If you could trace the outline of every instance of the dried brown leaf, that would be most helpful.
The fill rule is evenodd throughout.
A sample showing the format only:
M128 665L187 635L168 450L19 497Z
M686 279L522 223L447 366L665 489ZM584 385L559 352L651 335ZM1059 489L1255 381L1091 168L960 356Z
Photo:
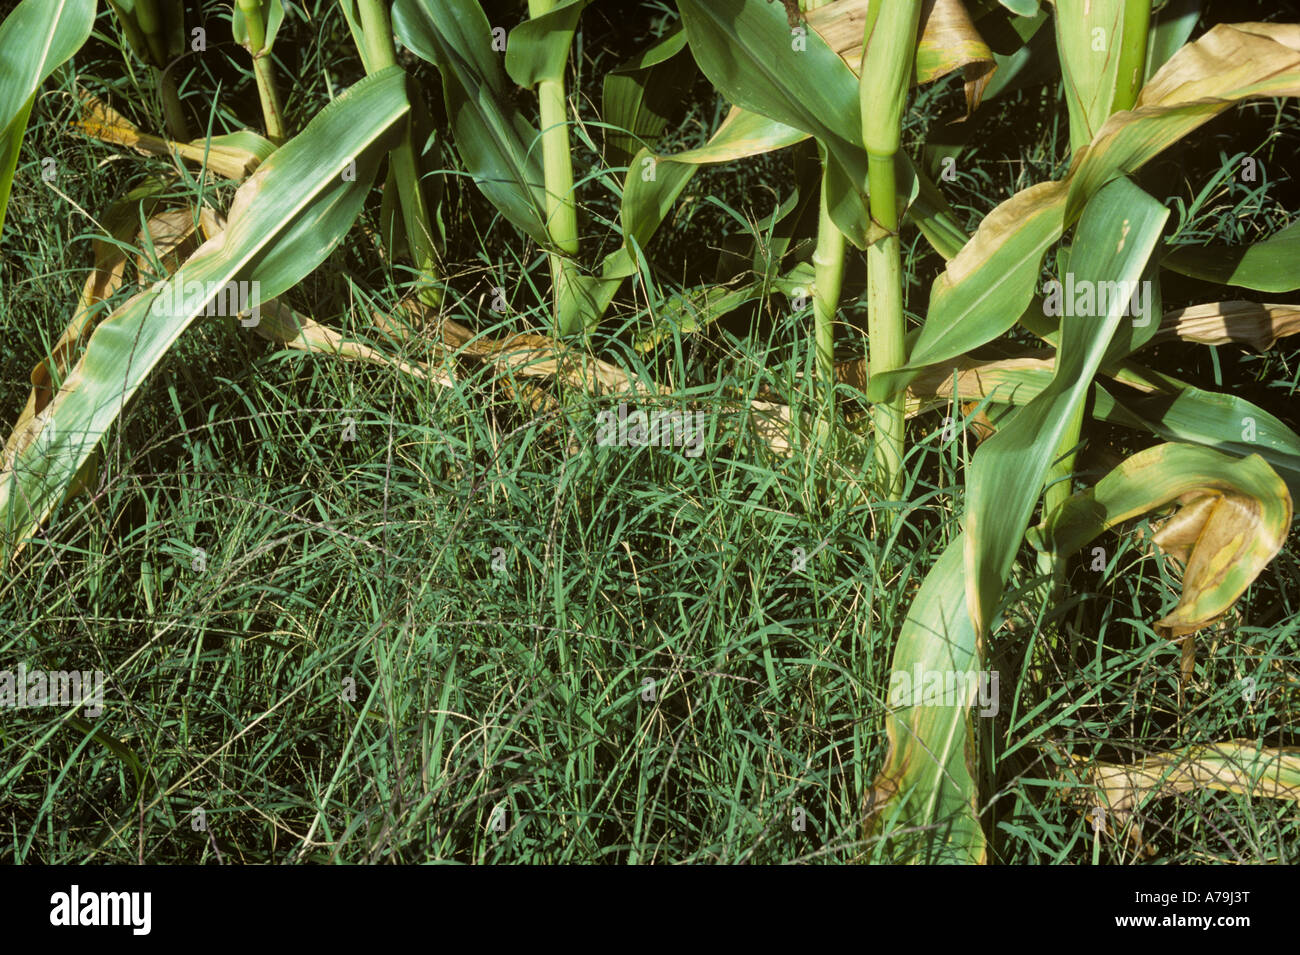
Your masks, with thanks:
M1300 333L1300 307L1280 304L1264 304L1242 301L1226 301L1202 304L1170 312L1162 316L1161 327L1152 342L1177 338L1208 345L1245 344L1260 352L1270 350L1279 338Z

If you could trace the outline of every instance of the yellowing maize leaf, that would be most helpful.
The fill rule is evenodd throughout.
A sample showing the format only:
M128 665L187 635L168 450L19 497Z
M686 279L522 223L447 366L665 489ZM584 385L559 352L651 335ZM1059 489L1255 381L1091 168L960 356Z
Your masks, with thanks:
M965 533L948 545L927 576L910 607L895 648L891 666L891 697L895 686L894 674L939 674L945 686L966 688L956 700L946 692L928 700L911 685L892 702L886 720L888 748L885 764L873 784L866 836L888 838L895 853L917 863L985 863L987 856L986 841L979 819L974 740L969 714L974 676L979 671L984 649L965 606Z
M1189 747L1179 752L1148 756L1134 764L1091 763L1094 780L1110 807L1116 811L1138 809L1150 799L1204 789L1300 801L1300 747L1261 748L1252 740L1239 740L1225 743Z
M178 250L197 232L192 211L187 208L178 208L165 211L151 218L148 223L148 242L140 241L141 252L136 256L136 265L141 284L146 284L163 278L175 269L167 267L179 264ZM149 250L165 269L165 275L155 275ZM138 239L145 239L142 232Z
M130 237L136 226L136 203L133 198L114 205L104 217L110 233L118 242L96 239L93 244L95 264L84 285L74 317L51 349L50 356L37 364L30 374L32 391L0 455L0 469L8 469L22 452L48 423L47 408L59 383L72 365L80 348L104 313L98 306L118 291L123 283L128 256L120 244ZM164 255L192 230L192 225L186 231L183 223L191 221L189 211L173 210L148 219L146 225L159 252ZM92 455L72 483L68 496L73 496L93 481L97 462Z
M1282 548L1292 520L1292 501L1287 486L1268 463L1258 455L1240 458L1198 445L1167 442L1139 452L1111 471L1094 487L1072 496L1033 535L1043 548L1059 556L1069 556L1108 528L1176 502L1183 506L1154 535L1155 544L1185 565L1181 598L1175 610L1154 625L1174 638L1200 629L1224 614Z
M915 81L919 84L932 82L958 69L964 72L967 115L977 107L995 69L993 54L976 29L961 0L928 0L923 6L914 67ZM836 0L806 14L808 27L816 31L856 74L860 76L867 11L870 0Z
M978 449L968 470L966 515L968 604L978 630L989 628L1011 569L1050 470L1070 426L1083 411L1084 402L1127 304L1112 297L1103 316L1063 318L1056 370L1050 386L1021 409ZM1090 202L1080 224L1070 266L1080 279L1092 282L1135 282L1140 278L1169 213L1164 206L1124 178L1110 183Z
M362 206L378 161L397 123L409 110L403 72L395 66L362 80L321 111L300 135L280 149L237 191L230 213L230 227L204 244L164 286L135 295L96 327L83 353L45 409L46 422L36 437L0 474L0 524L4 556L11 559L53 510L75 476L147 376L194 319L233 283L257 281L253 298L275 299L320 264L351 226ZM344 175L355 167L356 177Z
M449 387L455 383L442 372L432 372L423 363L412 363L365 344L349 340L337 331L321 324L308 316L300 314L277 300L272 300L261 305L259 323L253 328L262 337L301 351L325 354L391 367L420 379L432 378L442 385Z
M275 145L252 131L243 131L188 143L182 143L143 133L125 117L97 98L84 95L85 110L74 125L89 136L111 144L127 146L145 155L170 156L177 155L186 160L204 165L217 175L236 181L243 181L276 149Z
M991 360L982 360L965 356L951 363L929 369L909 384L908 398L929 401L950 399L955 396L964 399L979 399L993 396L999 403L1024 404L1044 389L1051 380L1055 366L1055 358L1030 356Z
M468 328L446 317L427 314L414 320L416 326L436 329L441 341L438 357L448 367L435 375L440 384L449 385L454 377L450 362L459 355L485 361L505 374L531 378L554 378L598 396L629 395L644 399L654 399L674 392L671 387L640 380L630 372L611 363L597 359L580 349L540 334L522 333L495 339L475 334ZM793 451L793 428L790 409L786 404L765 400L753 400L745 402L738 401L729 411L745 413L755 435L774 453L784 456ZM413 322L393 319L376 312L374 319L378 327L402 336ZM404 306L408 311L428 312L422 303L411 301Z
M1247 344L1258 352L1270 350L1279 338L1300 333L1300 307L1291 305L1267 304L1239 301L1229 301L1203 304L1167 313L1163 316L1160 329L1152 342L1176 338L1208 345Z
M1080 757L1074 757L1076 764L1085 769L1088 783L1096 790L1089 800L1104 811L1094 815L1106 830L1121 831L1133 815L1154 800L1205 789L1264 798L1300 801L1300 747L1261 747L1254 741L1241 739L1222 743L1191 746L1173 752L1148 755L1131 764L1088 762ZM1135 825L1129 832L1146 855L1154 854L1154 847L1143 847L1140 830Z

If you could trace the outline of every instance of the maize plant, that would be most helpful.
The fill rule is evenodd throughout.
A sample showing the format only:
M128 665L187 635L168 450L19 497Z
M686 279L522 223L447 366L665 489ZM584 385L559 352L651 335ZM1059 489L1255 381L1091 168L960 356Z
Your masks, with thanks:
M133 53L149 65L160 97L168 131L173 140L189 139L188 125L172 70L174 62L186 49L185 8L184 0L107 0Z
M926 504L908 472L923 455L924 430L960 402L977 445L962 458L958 519L907 587L881 588L873 599L908 602L888 649L890 687L914 674L944 674L958 694L867 692L890 699L853 828L878 857L922 863L985 863L996 857L991 806L1003 766L987 724L974 718L981 679L997 656L1021 652L1037 674L1057 646L1079 638L1062 623L1071 561L1102 537L1151 518L1163 521L1149 542L1180 565L1177 606L1148 624L1194 665L1197 634L1222 620L1286 545L1300 482L1300 434L1259 403L1170 374L1160 345L1249 342L1262 352L1300 330L1300 308L1280 302L1210 301L1164 311L1167 283L1186 278L1275 296L1300 290L1300 222L1253 243L1204 246L1183 241L1182 197L1144 167L1238 105L1300 97L1300 24L1223 22L1195 36L1201 5L1183 0L674 0L647 43L601 76L599 104L583 94L588 17L619 14L613 0L532 0L509 7L477 0L342 0L315 11L351 40L351 86L280 69L305 18L289 1L239 0L224 13L261 107L241 128L192 139L173 73L186 49L184 3L76 0L22 0L0 26L0 241L29 117L42 86L86 45L98 15L153 72L167 133L155 136L83 88L72 134L170 162L166 177L143 176L97 211L93 267L65 329L31 370L31 391L0 457L0 553L8 567L25 561L61 506L96 487L105 439L191 327L217 314L289 348L383 365L424 386L455 390L468 360L551 414L609 394L660 398L683 392L673 362L720 330L758 340L756 314L777 315L778 332L810 343L802 382L786 396L738 386L725 400L757 422L753 467L777 470L805 457L822 476L809 510L855 497L886 539ZM1206 788L1291 800L1300 799L1300 755L1228 737L1180 744L1136 764L1058 758L1062 787L1087 788L1118 825L1155 797ZM1060 97L1064 141L1051 174L1003 188L985 211L951 202L951 172L981 155L941 140L975 124L983 109L1033 85ZM303 304L337 250L372 239L371 213L384 225L377 240L403 303L375 320L411 353L375 347L310 318ZM719 169L781 169L770 214L708 268L672 275L664 250L703 206L698 182ZM488 210L486 228L545 276L531 308L546 321L493 338L469 303L481 289L451 262L467 209ZM136 772L142 800L162 800L169 788L107 734L99 741ZM186 102L225 122L239 107L190 75ZM1099 471L1081 457L1118 432L1125 450ZM706 83L708 106L684 126L678 102ZM921 121L934 96L956 104L944 128ZM612 341L643 357L642 375L617 365ZM1019 740L1015 747L1059 754L1060 741ZM379 293L348 273L359 300ZM234 191L223 209L211 183Z

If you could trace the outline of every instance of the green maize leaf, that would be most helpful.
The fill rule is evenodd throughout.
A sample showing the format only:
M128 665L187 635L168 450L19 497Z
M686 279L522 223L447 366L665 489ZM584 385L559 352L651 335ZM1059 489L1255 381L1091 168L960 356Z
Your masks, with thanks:
M580 271L576 265L571 264L566 283L562 288L557 304L558 313L578 327L594 328L607 309L623 280L636 271L635 258L626 251L624 246L609 254L602 263L600 273L595 275Z
M56 505L72 479L147 376L194 319L231 282L259 282L254 301L278 297L319 265L350 227L361 208L377 166L408 110L404 72L395 66L362 80L320 112L300 135L278 149L236 193L226 230L202 245L171 278L132 298L95 328L82 355L42 414L41 431L0 476L0 527L4 554L11 558Z
M282 0L261 0L261 4L265 35L265 42L261 51L248 51L252 53L267 52L272 51L277 33L283 22L285 14ZM236 43L248 49L250 42L244 15L237 0L235 1L232 16L232 33Z
M620 216L624 237L623 244L603 260L600 275L592 275L573 269L559 308L579 317L586 327L591 327L607 309L622 281L638 271L639 249L649 242L700 165L727 162L783 148L808 138L806 134L756 114L734 107L705 146L675 154L655 155L643 147L634 158L625 181Z
M107 301L117 293L124 281L124 272L137 235L156 259L174 249L195 231L191 210L169 210L154 216L166 190L166 182L151 178L108 207L98 218L104 232L93 239L94 262L71 321L28 375L32 388L0 454L0 471L4 470L39 432L43 413L99 320L107 314ZM70 485L69 498L92 486L98 475L99 453L90 456Z
M826 155L828 205L833 222L857 248L863 249L886 233L870 219L867 198L867 153L863 146L858 77L840 53L814 28L794 35L779 6L735 0L704 3L699 0L683 0L679 5L694 59L711 82L735 104L815 137ZM967 239L939 190L900 151L896 159L897 194L911 219L945 258L951 258ZM825 17L834 7L825 7L809 16L808 24L836 22ZM836 45L845 47L852 60L851 42L841 38ZM861 28L855 41L861 46Z
M884 236L884 231L871 220L868 209L862 205L863 193L841 164L828 157L824 144L818 141L825 171L828 210L834 223L856 247L862 248ZM913 206L921 194L921 176L904 152L895 153L894 171L900 219L906 209L935 245L950 248L961 241L951 239L954 233L965 238L941 194L936 191L926 196L930 203L919 209ZM947 210L947 218L943 219L942 212Z
M1155 433L1149 423L1134 414L1120 401L1114 395L1111 381L1104 384L1099 382L1094 384L1095 403L1090 407L1093 419L1123 426L1133 430L1148 433Z
M639 148L652 148L666 126L671 110L681 102L693 74L676 55L686 48L686 34L679 24L663 38L605 76L603 83L602 120L611 127L605 130L606 162L612 166L628 165Z
M20 152L30 114L35 102L35 94L32 94L13 119L9 127L0 133L0 233L2 233L9 198Z
M972 239L949 261L947 269L933 282L927 318L912 347L907 364L895 372L872 376L866 392L871 401L883 401L901 389L925 366L942 363L983 345L1005 333L1028 308L1041 307L1034 299L1042 258L1065 229L1065 186L1054 182L1031 186L987 216Z
M786 147L807 138L806 134L745 110L734 107L705 146L675 154L656 155L643 148L635 155L625 181L620 216L624 237L623 244L604 259L600 277L574 272L571 283L575 300L570 304L588 321L598 319L605 311L622 280L636 273L638 268L638 249L648 243L699 166L733 161Z
M265 31L266 37L264 50L269 51L273 48L276 37L285 17L285 11L281 0L269 0L269 5L264 1L264 8L267 12L265 18Z
M975 742L969 712L984 651L965 606L966 572L963 558L968 539L964 533L947 546L926 577L908 611L893 654L890 684L891 698L886 723L888 747L885 763L872 788L872 812L866 834L888 838L909 861L927 864L983 864L986 860L986 840L979 821ZM915 684L934 679L936 674L945 687L963 688L967 691L926 697Z
M1151 432L1169 441L1192 442L1242 456L1258 454L1277 470L1294 494L1300 493L1300 437L1275 416L1245 399L1230 393L1209 392L1163 375L1156 375L1157 380L1169 391L1135 397L1116 395L1116 400L1123 412L1138 420Z
M901 151L896 157L900 184L906 184L906 177L914 175L917 187L906 214L908 220L915 224L936 251L947 261L957 255L969 240L969 236L960 225L947 200L934 182ZM899 195L909 195L900 188Z
M1039 0L998 0L1004 8L1021 17L1033 17L1039 15Z
M823 165L815 144L809 140L791 149L793 162L793 187L768 216L758 219L752 231L752 269L757 274L775 277L782 262L792 253L800 261L809 260L814 251L820 216L821 183L823 178Z
M1053 383L977 449L968 473L966 524L967 598L973 622L981 634L988 629L1048 473L1070 423L1085 397L1121 318L1125 303L1112 297L1105 315L1062 318L1061 341ZM1137 281L1141 277L1169 213L1160 203L1123 178L1101 190L1084 211L1070 263L1077 281Z
M1142 276L1138 288L1132 290L1129 300L1129 314L1123 318L1102 359L1102 368L1107 367L1125 358L1149 344L1159 332L1162 324L1163 298L1159 274L1159 265L1154 255Z
M72 57L90 35L95 15L95 0L24 0L0 23L0 232L3 227L9 196L21 146L37 89L55 69Z
M999 205L983 220L976 234L933 283L928 315L904 368L868 381L868 399L880 402L905 386L917 369L953 358L999 337L1011 327L1032 301L1042 256L1078 218L1086 202L1107 182L1146 163L1173 143L1239 101L1264 97L1300 95L1300 26L1273 24L1220 24L1174 56L1141 91L1135 110L1112 115L1089 146L1077 153L1065 179L1031 186Z
M906 26L910 27L918 12L921 17L920 34L915 43L915 64L910 73L899 63L899 71L890 72L892 87L905 87L913 75L918 85L933 82L959 68L963 70L968 116L979 104L996 67L993 54L975 29L961 0L939 0L911 8L891 5L883 23L888 23L899 10L907 11ZM866 0L838 0L807 12L805 23L830 47L861 80L866 38L870 35L883 35L883 24L867 25L886 8ZM912 218L945 259L950 258L967 240L942 196L921 176L921 201ZM844 174L832 172L829 200L833 218L845 232L847 222L853 222L853 232L847 233L854 242L866 241L866 228L850 218L855 210L844 203L853 195ZM873 107L864 114L864 140L876 134L867 126L894 128ZM906 185L895 190L899 195L917 198L911 169L897 172ZM884 94L874 89L866 95L869 102L884 101ZM870 82L889 72L883 68L869 73ZM894 57L904 49L897 45L888 54ZM876 59L884 53L878 41Z
M1185 507L1155 535L1156 545L1166 547L1185 564L1182 594L1175 610L1155 624L1175 636L1202 628L1226 612L1282 548L1292 521L1292 499L1285 483L1261 456L1238 457L1195 445L1172 443L1154 446L1129 457L1092 487L1069 498L1029 536L1035 546L1061 557L1075 553L1100 534L1124 522L1180 501Z
M532 89L542 80L563 78L577 24L582 11L592 0L562 0L554 9L540 16L533 17L521 23L510 32L505 53L505 67L512 80L524 88Z
M1100 128L1115 111L1131 109L1145 78L1144 64L1149 32L1150 0L1055 0L1056 38L1070 120L1071 148L1076 151L1091 142Z
M1256 244L1240 246L1215 245L1202 247L1180 247L1173 250L1160 263L1172 271L1202 280L1274 293L1293 291L1300 288L1300 222L1295 222L1279 231L1269 238Z
M540 150L532 147L539 139L539 132L512 104L509 86L499 52L493 50L492 28L477 0L396 0L393 7L393 30L407 48L438 67L443 79L444 95L457 151L474 181L487 198L511 222L544 247L550 247L552 241L547 227L546 200Z
M782 149L808 139L807 133L759 114L734 106L705 146L672 154L657 154L643 148L634 157L626 177L621 205L621 220L625 235L644 247L668 213L693 174L700 166L729 162Z
M1149 32L1144 81L1150 79L1190 38L1200 17L1202 4L1200 0L1168 0L1164 7L1152 13L1152 21Z
M793 33L780 5L733 0L679 0L679 7L695 61L712 84L736 105L812 135L827 152L839 200L831 205L831 215L837 226L860 249L885 233L871 224L866 198L867 156L863 147L857 76L815 30ZM906 197L913 189L899 190Z
M806 49L799 49L805 37L792 34L780 6L736 0L683 0L679 5L692 52L702 71L719 90L738 106L804 131L831 145L832 152L865 167L865 152L862 147L856 76L815 30L807 33Z

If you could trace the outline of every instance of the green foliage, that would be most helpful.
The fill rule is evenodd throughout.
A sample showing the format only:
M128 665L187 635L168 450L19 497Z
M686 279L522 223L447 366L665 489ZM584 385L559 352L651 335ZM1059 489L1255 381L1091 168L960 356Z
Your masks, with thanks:
M76 52L89 36L94 18L95 0L23 0L0 24L0 232L2 232L16 165L36 91L49 75Z

